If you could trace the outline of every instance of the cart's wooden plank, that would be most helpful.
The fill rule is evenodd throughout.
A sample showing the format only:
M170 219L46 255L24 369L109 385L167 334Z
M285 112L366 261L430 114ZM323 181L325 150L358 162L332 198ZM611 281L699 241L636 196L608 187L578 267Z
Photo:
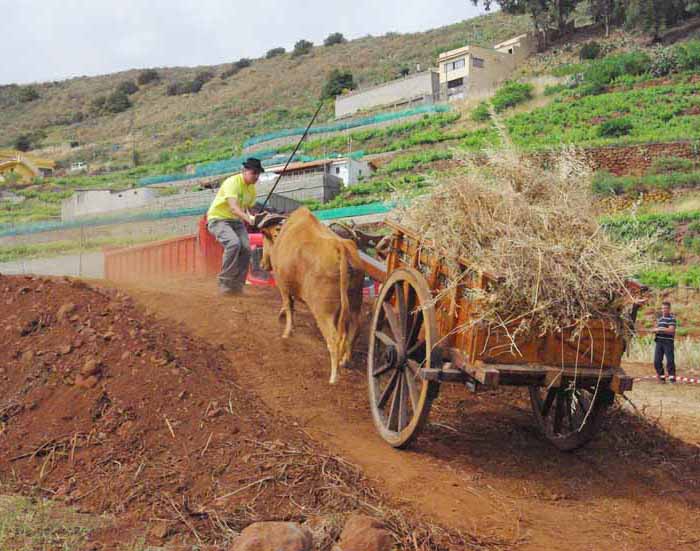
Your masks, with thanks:
M384 282L387 277L387 268L385 263L372 257L362 251L358 251L363 264L363 268L368 275L377 281Z

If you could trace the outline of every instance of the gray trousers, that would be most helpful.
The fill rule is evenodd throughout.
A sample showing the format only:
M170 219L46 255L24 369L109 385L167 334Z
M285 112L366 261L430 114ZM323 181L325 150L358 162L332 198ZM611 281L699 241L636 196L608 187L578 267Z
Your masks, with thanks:
M211 220L207 226L209 231L224 248L222 263L222 269L218 277L220 286L240 291L245 283L251 255L251 250L248 235L243 222L238 220Z

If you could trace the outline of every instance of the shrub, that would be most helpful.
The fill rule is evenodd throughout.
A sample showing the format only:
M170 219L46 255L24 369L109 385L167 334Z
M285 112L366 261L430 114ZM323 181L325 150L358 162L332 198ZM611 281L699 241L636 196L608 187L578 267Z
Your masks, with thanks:
M313 43L303 39L296 42L292 54L293 57L296 57L307 54L312 51Z
M279 47L268 50L266 54L266 58L269 59L282 55L286 53L286 49L283 47Z
M545 96L550 96L558 94L568 89L568 86L564 84L558 84L556 85L547 85L543 92Z
M160 80L160 76L158 72L154 69L147 69L140 72L137 78L137 83L140 85L144 85Z
M649 172L653 174L660 174L672 172L690 172L695 168L695 164L692 160L678 157L661 157L654 160L650 167Z
M24 152L28 151L32 148L31 137L28 135L20 135L15 139L14 144L14 148L19 151Z
M134 81L129 80L121 82L117 87L116 90L125 94L130 95L138 91L138 87Z
M679 63L676 50L671 48L659 48L653 52L649 68L649 73L655 77L663 77L677 71Z
M241 70L248 67L252 64L251 60L247 58L242 58L237 61L231 64L229 68L222 72L221 77L223 79L225 79L236 74Z
M587 43L582 46L579 52L579 58L582 60L592 60L596 59L600 56L602 49L601 45L597 41L592 41Z
M601 137L620 137L629 134L633 127L629 119L623 117L606 121L598 127L598 135Z
M650 57L644 52L630 52L613 56L609 56L603 59L593 62L583 73L584 82L587 86L585 95L591 95L600 93L607 86L617 78L623 75L640 75L648 71L650 67L651 61Z
M696 40L692 40L680 45L676 46L675 53L678 63L678 69L682 71L692 70L700 68L700 41Z
M208 82L214 78L214 74L213 72L208 70L204 70L197 73L194 79L194 81L202 82L201 83L202 85Z
M103 108L108 112L116 114L125 111L132 105L127 94L120 90L117 90L107 97Z
M324 46L331 46L337 44L341 44L346 42L346 40L342 33L337 32L329 35L324 41Z
M607 195L612 194L619 195L623 194L625 190L625 186L622 179L617 177L610 173L605 171L601 171L596 173L593 178L592 189L594 193L598 194Z
M166 94L169 96L181 95L186 94L195 94L199 92L203 86L203 82L200 80L194 79L196 80L189 81L173 82L169 84L166 90Z
M25 103L31 102L37 100L40 96L38 92L34 87L30 86L26 86L19 89L18 98L20 102Z
M508 82L498 90L492 99L492 103L496 112L501 112L508 108L512 107L532 98L533 86L529 84L514 82Z
M345 90L353 90L356 86L351 72L338 69L333 69L329 75L322 89L322 99L332 98L340 94Z
M487 102L481 102L476 108L472 110L471 115L470 114L471 119L477 122L484 122L490 120L490 114L489 107Z

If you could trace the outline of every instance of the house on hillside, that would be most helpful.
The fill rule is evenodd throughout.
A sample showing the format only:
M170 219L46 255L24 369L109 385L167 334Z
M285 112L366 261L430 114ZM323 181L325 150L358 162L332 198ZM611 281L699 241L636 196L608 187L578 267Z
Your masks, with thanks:
M268 167L266 170L271 173L278 174L285 173L285 178L292 177L292 178L304 175L321 173L331 175L341 180L344 186L351 186L370 176L376 168L372 162L345 157L339 158L332 158L307 162L300 162L292 163L288 166L286 171L284 171L284 164Z
M90 189L78 190L70 197L64 200L61 205L61 217L63 221L70 220L84 216L102 214L124 209L144 207L156 198L157 194L154 190L146 188L136 188L119 191L104 189Z
M439 69L431 69L374 86L350 92L337 96L335 100L335 119L347 117L364 110L401 107L406 108L420 105L460 99L470 95L477 95L490 91L501 82L507 79L516 67L537 50L537 42L531 34L527 33L512 38L488 48L469 45L440 54L438 60Z
M353 91L337 96L335 100L335 118L338 119L350 116L360 111L374 109L382 107L387 108L408 108L426 104L431 104L439 101L439 93L440 79L435 68L429 70L408 75L382 84Z
M0 181L4 181L5 177L2 175L7 175L11 173L22 182L29 182L36 178L40 178L52 175L57 164L52 160L31 155L18 151L4 149L0 151Z
M442 100L451 101L462 99L468 96L477 96L490 92L499 84L507 79L517 66L530 56L536 49L536 42L530 34L523 34L496 45L492 48L485 48L471 45L445 52L439 55L438 59L440 79L440 96Z

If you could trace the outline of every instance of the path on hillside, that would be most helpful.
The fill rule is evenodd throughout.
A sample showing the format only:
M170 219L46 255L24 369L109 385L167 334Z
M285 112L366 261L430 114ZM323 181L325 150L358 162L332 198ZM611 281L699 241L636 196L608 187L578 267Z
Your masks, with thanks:
M155 313L181 322L211 342L223 345L222 353L228 356L241 378L265 403L335 451L358 464L381 489L441 523L482 536L496 535L522 550L581 550L611 548L618 550L696 549L700 543L697 527L700 509L698 434L687 442L619 410L613 414L607 431L583 450L568 455L555 450L536 433L522 389L511 389L472 395L457 387L445 387L433 408L430 426L410 451L394 451L376 435L368 409L364 373L364 342L357 345L356 370L342 372L338 386L328 386L329 362L324 345L311 317L302 308L296 317L296 334L286 342L280 338L281 328L277 319L279 300L276 289L249 288L245 298L218 298L213 281L184 281L167 283L128 285L125 289Z

